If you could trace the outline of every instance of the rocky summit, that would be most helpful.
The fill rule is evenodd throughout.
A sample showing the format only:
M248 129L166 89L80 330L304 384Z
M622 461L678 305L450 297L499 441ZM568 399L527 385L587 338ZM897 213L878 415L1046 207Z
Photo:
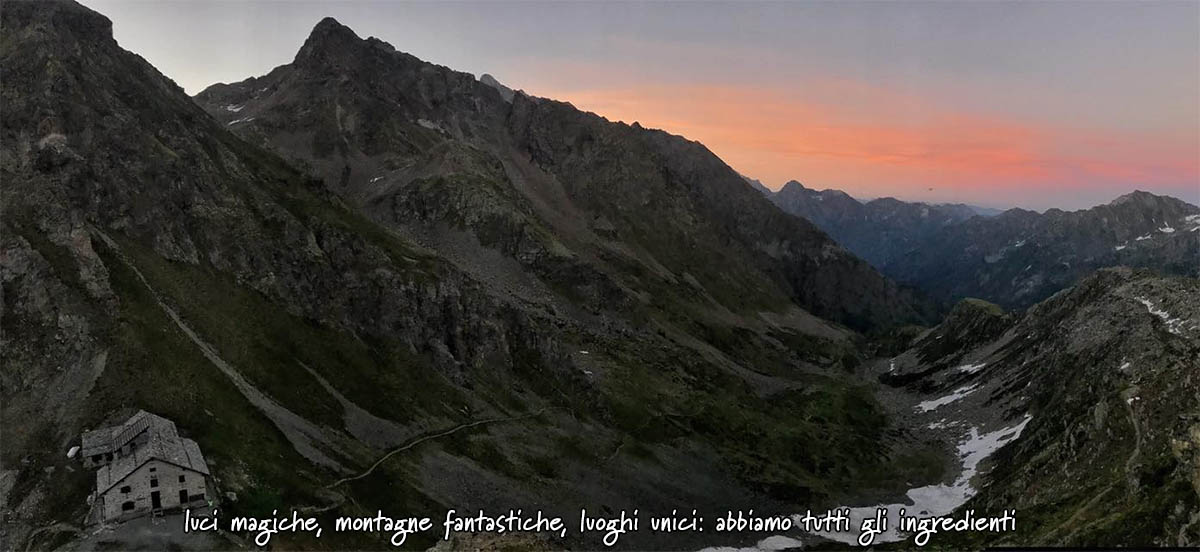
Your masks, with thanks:
M202 457L185 475L206 477L203 498L225 516L268 516L293 510L320 519L520 510L577 519L581 508L600 516L751 510L763 516L890 503L928 488L949 499L926 505L933 511L1019 508L1023 531L942 541L955 545L1193 545L1200 543L1196 381L1200 320L1197 279L1124 268L1100 270L1021 313L973 298L940 315L935 302L890 280L806 219L788 214L700 143L635 124L626 125L480 77L429 64L327 18L317 23L291 63L240 83L214 85L192 98L137 54L122 50L106 17L71 1L9 1L0 9L0 201L0 422L0 505L3 549L229 549L247 545L248 531L176 536L155 519L96 524L96 435L119 455L127 445L170 464L171 452L138 440L136 419L157 419ZM834 546L843 536L792 531L785 534L641 531L622 536L614 549L695 549L798 541ZM460 535L446 542L434 531L409 535L405 548L591 549L595 534ZM270 546L282 549L378 549L390 546L377 532L275 534ZM979 221L951 208L956 226ZM1180 236L1193 211L1178 210Z

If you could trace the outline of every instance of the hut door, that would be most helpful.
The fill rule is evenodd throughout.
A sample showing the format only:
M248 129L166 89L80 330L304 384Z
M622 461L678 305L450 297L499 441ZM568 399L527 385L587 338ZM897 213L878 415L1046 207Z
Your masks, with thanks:
M161 509L161 500L159 491L155 491L151 493L152 509Z
M188 494L187 490L179 490L179 502L181 506L185 505L189 502L188 498Z

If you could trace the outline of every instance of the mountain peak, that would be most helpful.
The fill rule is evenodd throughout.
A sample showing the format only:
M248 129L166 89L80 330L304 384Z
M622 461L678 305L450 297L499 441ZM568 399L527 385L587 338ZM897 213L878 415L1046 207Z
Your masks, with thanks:
M1140 190L1123 195L1110 202L1108 206L1132 206L1151 209L1172 209L1190 213L1197 211L1197 206L1173 196L1156 194Z
M82 43L88 43L112 39L112 22L107 17L72 0L49 0L36 2L5 2L3 17L3 26L8 34L18 29L38 35L51 36L60 41L66 37L71 37Z
M491 75L487 73L483 73L478 80L482 83L487 85L497 90L505 101L512 103L515 94L514 90L502 84Z
M1147 204L1155 202L1157 200L1162 199L1163 196L1158 196L1152 193L1140 190L1135 190L1135 191L1122 195L1110 202L1109 205L1118 205L1133 202Z
M325 17L316 24L296 56L295 61L300 62L306 59L317 59L338 52L363 41L353 30L331 17Z
M334 17L325 17L316 24L310 33L308 41L317 40L339 39L343 40L359 40L358 36L352 29L336 20Z
M799 192L807 189L800 182L796 180L789 180L780 190L781 193L789 190L790 189L792 193Z

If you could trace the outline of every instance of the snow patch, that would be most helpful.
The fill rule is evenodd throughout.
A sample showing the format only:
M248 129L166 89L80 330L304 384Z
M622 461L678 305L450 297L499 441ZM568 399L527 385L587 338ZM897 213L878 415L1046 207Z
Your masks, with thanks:
M238 105L230 104L225 106L225 109L230 112L235 112L233 113L239 112L246 106L242 105Z
M875 542L896 542L904 539L895 528L899 525L900 510L905 510L905 515L942 516L949 514L977 493L970 480L977 474L980 462L1008 443L1018 438L1033 416L1027 414L1018 424L981 435L976 427L971 427L968 437L958 444L958 453L962 463L962 472L952 485L938 484L910 489L906 494L909 503L885 504L850 508L851 528L855 529L862 526L862 520L875 517L877 509L886 508L888 517L887 531L877 536ZM829 539L848 544L856 544L857 530L846 533L824 532L818 534ZM799 523L801 515L794 515L793 520Z
M1128 247L1124 243L1123 245L1119 245L1114 247L1115 252L1116 251L1120 251Z
M1178 335L1182 335L1182 331L1185 320L1173 317L1167 312L1158 308L1154 303L1149 300L1142 297L1135 298L1146 307L1149 313L1159 317L1165 322L1169 331L1174 334Z
M931 423L927 426L930 429L944 429L953 427L957 426L961 424L961 422L948 422L944 417L938 421Z
M252 117L248 117L248 118L237 119L229 122L226 126L230 126L241 123L253 121L256 118Z
M1158 229L1159 232L1166 233L1174 233L1176 230L1172 227L1164 223L1163 227Z
M915 408L920 412L928 412L936 409L944 405L954 402L963 398L973 392L976 388L978 384L974 384L958 388L949 394L939 398L921 402Z
M1135 239L1135 241L1142 241L1146 240L1151 239L1151 235L1147 233L1147 235L1140 236Z
M987 363L973 363L956 367L955 369L960 372L968 374L973 374L981 370L985 367Z

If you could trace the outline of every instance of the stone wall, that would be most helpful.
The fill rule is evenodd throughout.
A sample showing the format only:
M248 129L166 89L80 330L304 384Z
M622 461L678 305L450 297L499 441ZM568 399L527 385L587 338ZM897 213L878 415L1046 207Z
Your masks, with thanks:
M207 498L206 480L203 474L152 458L128 476L106 491L103 496L103 518L107 521L137 516L150 512L153 508L152 493L158 491L160 498L159 508L164 509L176 508L201 504L201 497ZM189 499L181 503L180 491L186 491ZM126 507L126 503L132 503L131 507ZM157 486L151 486L156 480Z

